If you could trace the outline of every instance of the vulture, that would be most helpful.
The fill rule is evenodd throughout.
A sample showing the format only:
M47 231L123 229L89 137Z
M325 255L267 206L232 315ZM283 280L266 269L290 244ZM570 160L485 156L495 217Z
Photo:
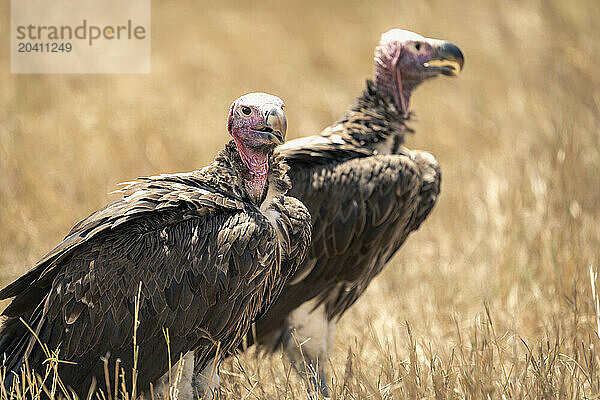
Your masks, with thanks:
M293 140L278 148L290 167L289 173L292 183L290 194L306 204L312 218L312 239L306 258L266 313L259 318L247 337L247 345L255 343L273 351L284 350L295 364L297 370L312 381L310 387L327 396L327 382L323 368L332 343L336 323L364 292L373 279L400 248L411 232L417 230L432 210L440 193L440 168L435 158L427 152L411 150L403 146L405 135L412 131L407 124L411 117L409 102L412 91L421 83L439 75L456 76L462 69L464 58L460 49L450 42L425 38L415 33L398 29L393 29L383 34L375 52L374 79L366 81L366 88L341 119L317 135ZM301 353L296 343L303 343Z
M285 194L290 187L286 164L281 156L273 154L274 148L284 142L287 123L281 99L264 93L250 93L232 102L228 118L228 132L233 138L209 166L192 172L160 175L125 183L121 190L122 196L78 223L61 243L36 264L33 269L0 291L0 299L14 298L4 311L0 337L0 354L3 360L5 387L9 390L16 384L23 383L22 369L27 367L44 379L49 351L65 362L58 362L58 373L66 393L74 393L83 399L95 387L107 394L116 372L127 391L145 391L188 351L195 351L197 371L212 371L220 358L236 349L258 314L264 311L296 269L307 251L311 233L310 216L303 203ZM213 381L194 382L197 395L212 398ZM108 359L108 371L106 380L103 359ZM51 385L52 376L44 382Z

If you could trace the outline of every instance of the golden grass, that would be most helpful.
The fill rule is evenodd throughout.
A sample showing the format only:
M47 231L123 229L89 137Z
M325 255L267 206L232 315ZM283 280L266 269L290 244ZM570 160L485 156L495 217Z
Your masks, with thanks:
M418 89L411 104L419 119L412 124L418 133L408 139L408 147L427 149L436 155L443 168L442 196L436 209L338 326L336 348L331 357L334 398L360 399L596 398L600 392L598 283L594 275L600 267L600 50L597 31L600 3L596 1L467 2L454 0L430 2L341 1L328 3L286 2L153 2L151 75L10 75L7 35L2 35L0 58L0 282L9 283L60 241L73 224L108 201L116 183L137 176L194 169L207 164L227 140L225 118L229 103L241 93L262 89L286 100L290 138L314 134L338 118L358 94L372 70L371 54L381 32L395 26L456 42L466 55L465 71L456 81L441 78ZM256 359L251 352L223 365L223 399L304 399L305 387L278 356ZM8 2L2 2L2 25L8 31Z

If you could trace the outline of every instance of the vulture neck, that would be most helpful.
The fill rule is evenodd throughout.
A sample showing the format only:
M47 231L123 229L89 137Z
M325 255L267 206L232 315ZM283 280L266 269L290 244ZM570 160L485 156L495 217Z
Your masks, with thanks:
M255 206L260 207L267 195L267 193L271 188L283 194L287 192L291 186L287 173L288 167L281 156L276 156L272 154L254 154L252 149L240 148L241 144L230 141L221 153L231 166L235 172L238 182L237 186L238 188L237 192L251 201Z
M269 168L269 162L270 154L266 154L253 150L247 148L241 144L238 144L238 149L240 157L246 169L243 180L246 192L251 201L256 205L260 205L264 199L267 185L267 180Z
M373 81L367 79L366 88L353 105L346 113L343 119L322 133L326 135L339 134L357 146L381 153L395 153L404 142L405 135L414 131L405 124L411 118L403 115L394 104L394 99L385 93L381 92Z
M400 114L405 118L409 118L409 104L412 91L419 82L410 82L401 78L401 73L397 70L396 65L399 55L399 49L389 46L378 46L376 50L374 75L376 88L378 92L390 98Z

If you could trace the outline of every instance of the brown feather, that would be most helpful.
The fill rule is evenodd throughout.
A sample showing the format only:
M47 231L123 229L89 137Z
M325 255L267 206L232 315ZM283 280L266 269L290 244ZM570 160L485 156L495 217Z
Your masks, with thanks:
M287 167L280 156L270 156L268 184L281 189L282 196L273 200L286 216L281 222L286 230L296 232L293 243L280 243L276 229L258 207L247 199L242 178L245 168L234 145L230 142L209 167L197 171L144 178L125 184L120 191L121 197L77 224L60 244L43 258L33 269L0 292L0 299L15 297L3 315L9 318L4 322L0 338L0 353L7 356L6 365L16 371L27 357L30 368L42 372L45 357L36 341L17 318L22 317L31 324L51 350L61 346L60 359L76 362L77 366L61 364L61 379L77 393L86 394L91 381L104 382L104 369L100 358L110 353L112 359L120 358L122 368L129 372L133 366L132 342L135 299L140 281L142 285L137 342L140 346L138 385L142 390L165 373L169 365L163 329L169 329L171 354L175 360L183 353L197 349L199 366L206 364L214 354L214 344L220 341L222 354L228 354L236 348L258 314L264 311L303 258L310 238L310 216L302 204L283 195L290 185L286 175ZM293 249L293 262L282 257L282 249Z
M286 318L305 302L316 300L316 305L325 304L328 320L337 319L356 301L412 231L416 230L429 214L436 202L440 189L440 171L436 160L428 154L409 150L401 146L407 133L413 132L406 124L408 120L395 107L392 99L377 92L373 83L368 80L366 89L340 121L325 129L321 134L291 141L280 147L280 151L290 166L289 174L292 182L291 195L301 200L312 214L313 229L309 255L299 268L295 276L287 283L278 299L256 324L258 340L276 350L278 342L272 342L273 332L282 332L278 339L283 339L287 334ZM253 343L253 337L248 335L248 343Z

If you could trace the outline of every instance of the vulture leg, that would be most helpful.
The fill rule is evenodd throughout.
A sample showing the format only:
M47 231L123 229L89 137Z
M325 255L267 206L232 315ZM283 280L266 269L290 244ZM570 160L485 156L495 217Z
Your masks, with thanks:
M158 381L154 383L153 394L154 392L154 399L163 400L174 398L189 400L194 399L192 392L192 381L194 365L194 352L189 351L182 359L172 366L171 371L162 376ZM152 396L148 393L146 393L148 399Z
M284 339L284 350L298 374L304 379L308 379L308 390L310 398L317 398L316 392L320 392L325 397L330 397L327 385L328 380L325 371L328 353L332 347L333 334L335 323L327 320L324 304L316 307L314 302L307 302L292 312L287 319L288 327L288 337Z
M202 370L195 365L191 383L193 395L193 399L213 400L218 398L218 388L220 383L220 379L218 375L220 360L215 364L215 360L212 358Z
M221 380L217 374L220 362L215 365L214 358L210 360L205 368L196 371L194 352L188 352L181 361L175 364L172 368L170 378L168 373L162 376L156 384L154 390L154 398L161 400L167 400L175 397L184 400L213 400L218 398L218 387ZM174 391L178 393L174 396Z

